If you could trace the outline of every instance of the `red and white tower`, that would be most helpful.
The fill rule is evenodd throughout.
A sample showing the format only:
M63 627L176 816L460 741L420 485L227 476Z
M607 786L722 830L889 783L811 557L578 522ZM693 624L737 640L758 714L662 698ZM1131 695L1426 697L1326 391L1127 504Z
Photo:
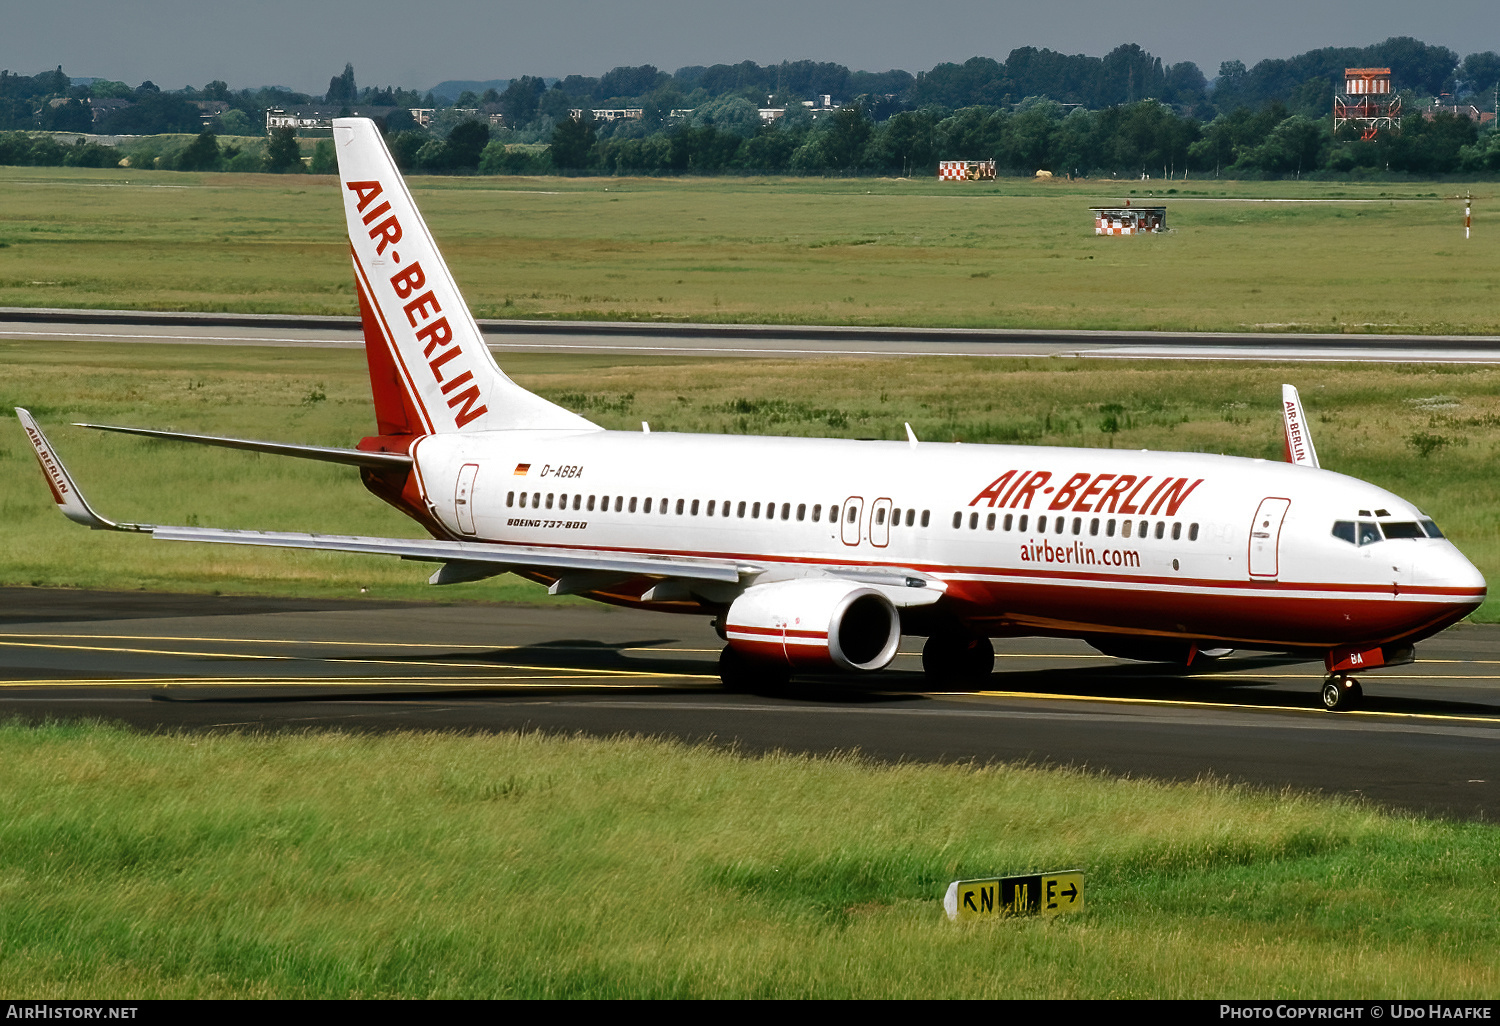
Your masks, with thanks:
M1400 98L1391 90L1391 68L1346 68L1343 92L1334 96L1334 132L1348 122L1359 127L1361 140L1374 140L1379 129L1400 128Z

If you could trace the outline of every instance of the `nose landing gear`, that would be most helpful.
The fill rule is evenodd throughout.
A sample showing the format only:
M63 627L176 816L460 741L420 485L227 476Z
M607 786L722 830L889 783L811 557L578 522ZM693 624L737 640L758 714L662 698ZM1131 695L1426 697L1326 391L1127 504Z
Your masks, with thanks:
M1333 674L1328 677L1322 687L1320 695L1324 708L1331 712L1349 711L1357 706L1363 697L1362 687L1357 680L1344 674Z

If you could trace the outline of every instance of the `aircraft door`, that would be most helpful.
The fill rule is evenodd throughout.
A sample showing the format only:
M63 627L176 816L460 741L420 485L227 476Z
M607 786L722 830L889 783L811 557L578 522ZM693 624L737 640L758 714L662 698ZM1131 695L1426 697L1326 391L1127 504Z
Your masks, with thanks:
M871 506L871 515L869 527L869 539L871 544L876 547L887 547L889 542L892 501L888 498L881 498L874 501Z
M847 499L841 512L841 535L843 543L850 546L856 546L860 544L864 502L863 498L858 496L852 496Z
M455 506L457 523L463 533L473 535L476 531L473 509L473 495L478 465L470 463L463 466L459 471L455 495Z
M1261 501L1250 529L1249 546L1249 573L1250 577L1275 578L1279 573L1279 538L1285 516L1290 505L1290 499L1276 497L1267 497Z

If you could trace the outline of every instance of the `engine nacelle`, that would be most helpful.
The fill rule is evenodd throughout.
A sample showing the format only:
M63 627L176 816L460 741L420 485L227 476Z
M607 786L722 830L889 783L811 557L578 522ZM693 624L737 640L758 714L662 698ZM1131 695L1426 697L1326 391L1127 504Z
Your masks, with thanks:
M753 586L734 601L724 619L725 637L731 647L749 657L802 669L878 670L889 664L896 654L901 635L899 614L891 601L878 590L853 582L834 579L800 579Z

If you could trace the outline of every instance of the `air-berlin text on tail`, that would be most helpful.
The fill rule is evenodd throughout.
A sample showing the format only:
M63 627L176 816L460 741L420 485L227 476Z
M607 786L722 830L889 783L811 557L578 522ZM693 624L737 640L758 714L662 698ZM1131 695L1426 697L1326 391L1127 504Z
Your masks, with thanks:
M1300 411L1296 403L1287 400L1284 404L1284 411L1286 430L1286 451L1289 461L1295 463L1307 463L1307 450L1304 440L1305 430L1301 422Z
M1044 509L1083 512L1158 515L1173 516L1203 480L1174 477L1157 478L1152 475L1074 473L1060 488L1047 483L1053 479L1049 471L1009 470L993 481L970 501L969 506L985 505L992 508L1031 509L1033 500L1047 503Z
M428 281L419 261L414 261L389 278L398 300L405 301L402 309L417 341L423 344L423 356L449 407L455 410L456 426L462 427L486 413L487 409L472 371L465 369L455 375L453 371L461 368L462 364L444 369L449 363L463 356L463 352L435 294L432 290L422 291ZM376 242L376 254L380 255L402 238L402 228L388 200L377 202L385 191L378 181L348 182L346 188L357 196L357 211L366 225L370 225L369 237ZM399 252L392 247L390 256L393 263L400 264Z

